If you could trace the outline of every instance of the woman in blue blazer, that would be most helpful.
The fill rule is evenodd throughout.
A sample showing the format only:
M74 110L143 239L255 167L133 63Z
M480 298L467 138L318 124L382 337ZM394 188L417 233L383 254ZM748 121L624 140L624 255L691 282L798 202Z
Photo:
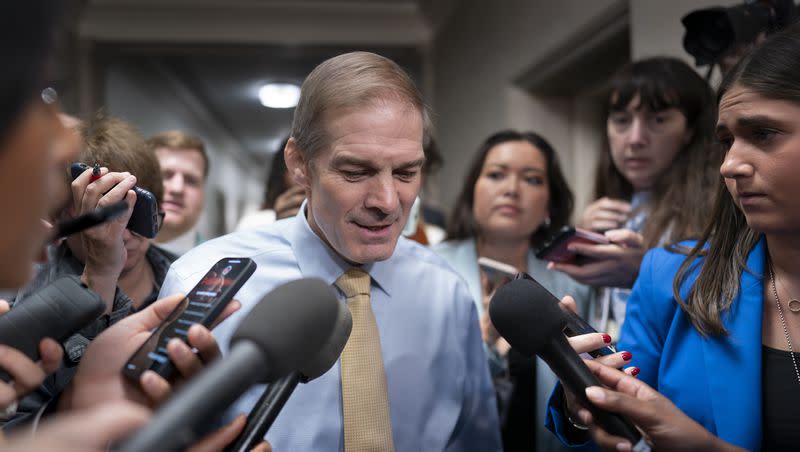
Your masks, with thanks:
M657 404L664 408L660 421L647 424L645 431L658 449L673 449L680 444L708 450L797 450L800 443L800 353L800 246L800 28L799 24L771 37L744 59L726 77L720 88L717 138L727 153L720 169L726 185L720 187L711 223L699 242L671 250L652 250L645 258L630 301L619 345L633 352L633 363L642 369L638 377L673 402L676 409L653 397L643 397L622 413L643 424L642 412ZM620 440L611 440L596 427L592 434L604 447L615 448ZM680 431L673 426L686 420L685 415L703 427ZM615 398L636 397L639 393L628 392Z

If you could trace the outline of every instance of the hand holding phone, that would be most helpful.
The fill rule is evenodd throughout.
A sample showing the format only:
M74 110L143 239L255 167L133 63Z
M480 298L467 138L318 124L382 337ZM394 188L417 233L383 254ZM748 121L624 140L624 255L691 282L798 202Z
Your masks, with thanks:
M169 379L174 371L174 365L167 356L167 344L173 337L186 341L189 328L196 323L209 327L233 298L235 294L253 273L257 265L249 258L224 258L217 262L162 323L158 326L144 343L131 357L122 369L124 375L138 384L141 374L150 368L165 379Z
M573 243L600 244L607 244L611 242L604 235L590 231L568 226L564 226L557 235L538 249L535 253L537 258L558 263L569 263L580 265L587 262L589 259L574 252L569 250L568 246Z
M163 216L158 211L157 201L154 195L150 192L135 185L132 189L136 195L136 200L130 217L126 227L133 232L146 238L154 238L158 233ZM94 168L84 163L77 162L72 164L70 168L72 179L76 179L87 170L92 169L91 181L95 181L103 177L99 172L99 167L95 166Z

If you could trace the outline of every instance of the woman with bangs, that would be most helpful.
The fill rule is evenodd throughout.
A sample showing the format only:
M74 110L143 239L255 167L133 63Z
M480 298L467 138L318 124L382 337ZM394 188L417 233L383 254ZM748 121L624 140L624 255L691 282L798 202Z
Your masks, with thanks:
M620 344L631 350L641 371L636 380L597 363L587 363L604 387L587 388L587 398L601 409L621 413L638 426L654 450L687 451L788 451L800 449L800 272L800 124L800 23L768 38L726 74L717 94L716 138L725 154L719 170L715 203L709 214L709 221L698 241L675 247L656 248L645 255L637 283L631 295ZM630 442L599 427L588 411L559 412L553 409L553 426L563 439L578 444L580 435L566 422L567 416L589 426L582 439L592 438L603 450L633 450Z
M707 219L717 179L716 169L721 158L709 145L715 110L712 91L705 81L688 65L674 58L657 57L641 60L625 67L614 76L610 85L607 110L607 147L598 166L595 189L597 199L584 210L577 227L604 233L611 243L598 245L574 244L569 248L588 259L581 265L566 263L552 263L550 267L563 272L580 282L603 289L590 317L597 330L609 332L615 339L624 319L626 301L637 275L644 253L655 246L699 236Z

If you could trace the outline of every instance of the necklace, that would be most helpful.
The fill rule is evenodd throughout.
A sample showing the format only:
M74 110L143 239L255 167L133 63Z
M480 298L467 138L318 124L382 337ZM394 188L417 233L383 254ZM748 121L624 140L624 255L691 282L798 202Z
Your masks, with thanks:
M796 358L795 358L791 341L787 326L784 317L782 307L776 288L774 275L772 267L770 262L769 268L771 287L775 298L778 310L779 316L788 346L790 356L800 385L800 371L797 364Z
M787 302L787 306L791 312L795 314L800 313L800 300L793 298ZM776 283L781 285L784 291L788 292L785 287L780 281Z

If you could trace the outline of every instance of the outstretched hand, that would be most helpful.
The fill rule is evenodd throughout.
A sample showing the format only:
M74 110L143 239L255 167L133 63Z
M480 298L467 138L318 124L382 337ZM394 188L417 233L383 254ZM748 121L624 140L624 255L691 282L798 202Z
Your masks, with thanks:
M687 451L742 451L744 450L721 440L686 415L669 400L645 383L613 368L591 361L586 361L587 366L608 389L595 386L586 389L587 398L598 408L624 415L632 421L643 433L656 450ZM592 437L603 450L628 451L632 449L631 443L626 439L611 435L595 423L590 412L582 408L579 413L581 420L589 426Z
M144 372L139 385L135 385L122 375L121 369L134 352L149 338L152 330L168 317L185 296L178 294L160 299L145 309L120 321L106 330L95 339L84 354L75 376L61 398L60 409L80 409L90 407L102 402L117 400L130 400L144 405L155 406L164 401L172 391L172 386L178 382L168 382L153 372ZM189 329L188 346L180 341L168 343L168 355L175 365L181 379L188 379L220 354L216 341L206 327L196 324ZM217 321L222 321L240 308L241 304L234 299L225 309ZM197 348L197 353L192 352L191 347Z

